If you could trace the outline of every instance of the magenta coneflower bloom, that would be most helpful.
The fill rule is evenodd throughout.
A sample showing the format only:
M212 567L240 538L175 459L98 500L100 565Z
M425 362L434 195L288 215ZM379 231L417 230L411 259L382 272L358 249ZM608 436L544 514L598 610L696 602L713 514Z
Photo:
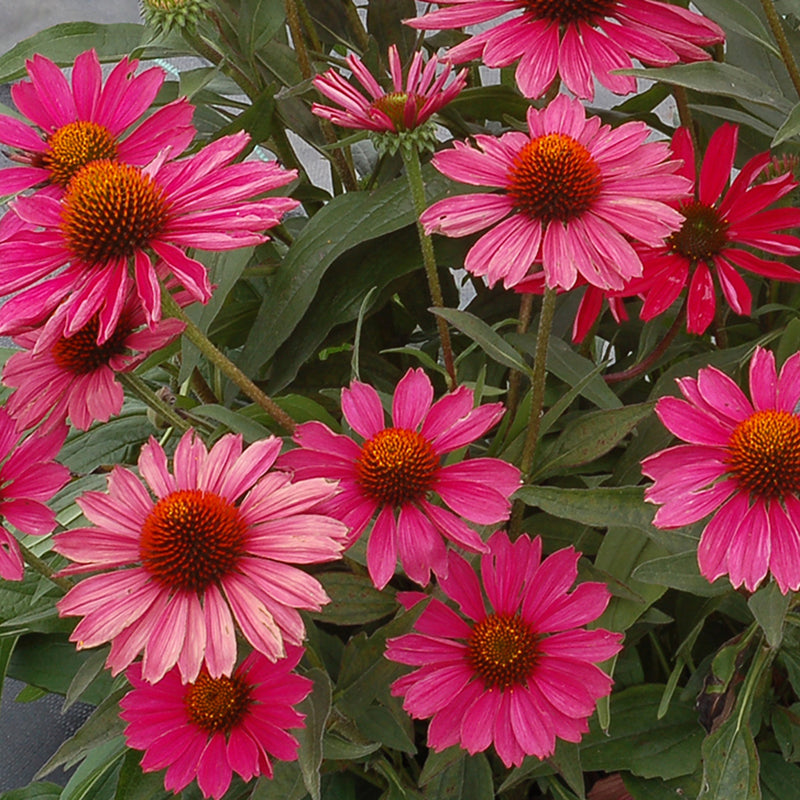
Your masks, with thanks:
M405 22L415 28L427 30L449 29L489 22L514 12L519 13L449 49L446 58L457 63L479 58L489 67L505 67L517 61L516 80L521 92L527 97L541 97L558 75L574 95L581 98L594 99L593 76L614 93L627 94L637 91L634 77L614 74L614 70L633 67L633 58L646 65L666 66L681 62L708 60L711 56L701 48L725 41L724 31L710 20L680 7L655 0L436 0L443 8Z
M288 197L252 198L294 180L297 171L286 171L273 162L253 161L232 163L249 141L249 135L242 132L218 139L186 159L165 162L163 153L144 168L106 159L89 162L72 177L60 202L42 192L15 200L11 209L33 229L20 231L0 242L0 292L7 294L21 290L12 313L4 306L0 314L0 331L17 334L20 318L28 326L42 322L55 307L47 324L70 336L98 315L98 343L112 336L128 293L135 288L150 326L161 316L159 275L168 270L195 300L206 303L212 293L204 264L186 255L186 248L217 251L256 245L269 239L263 231L279 223L283 214L299 204Z
M392 84L390 92L384 89L366 68L357 56L349 55L346 59L347 65L369 96L367 98L333 69L315 77L312 82L320 93L340 106L339 108L313 103L312 112L342 127L395 134L413 131L426 123L430 117L458 95L466 84L466 70L459 71L448 85L452 67L447 64L437 77L438 59L432 55L425 64L422 52L418 51L414 54L404 82L401 63L396 45L391 45L388 51L388 57Z
M143 679L139 662L127 668L126 676L133 687L120 701L122 719L127 722L125 733L128 746L146 752L140 764L144 772L166 769L164 788L178 794L194 779L205 797L221 798L229 787L234 771L247 782L260 775L273 776L272 758L290 762L297 758L298 742L286 729L303 727L305 716L293 708L312 691L312 681L293 672L303 654L303 648L289 646L286 657L273 663L254 651L230 676L213 677L204 669L192 683L184 684L177 669L173 669L154 685Z
M656 453L642 461L642 472L656 482L644 493L647 500L660 505L653 524L670 529L694 523L714 512L701 535L698 551L699 570L710 582L727 573L734 588L743 585L752 592L770 571L783 592L800 590L800 415L796 412L800 394L800 352L790 356L777 376L773 353L758 347L751 361L749 372L750 398L728 377L712 366L699 371L697 379L686 377L676 381L684 398L661 397L655 411L668 430L686 443Z
M66 428L62 426L45 434L38 431L20 440L14 420L5 409L0 409L0 521L9 523L24 534L43 535L51 533L56 523L55 513L45 504L70 480L68 468L53 462L66 437ZM18 543L13 534L0 523L0 578L7 580L21 580L25 571Z
M694 145L686 128L677 129L672 142L673 154L684 162L679 172L693 182L692 197L675 204L682 216L681 227L659 246L639 249L645 274L629 286L630 293L644 295L641 319L650 320L670 307L688 284L687 328L690 333L703 334L715 316L716 294L712 273L712 268L725 298L736 314L749 315L751 308L751 292L736 269L744 269L769 278L788 281L800 281L800 273L781 261L767 260L746 248L755 248L782 256L800 255L800 237L778 231L800 225L800 210L792 207L766 208L798 187L790 172L757 182L771 162L770 154L765 152L749 160L734 179L727 191L737 145L738 127L726 122L711 136L697 181Z
M443 466L442 457L477 440L501 418L505 410L498 402L473 408L473 392L462 386L434 403L432 384L422 369L410 369L397 385L392 402L392 424L387 428L379 395L372 386L356 381L342 391L342 410L347 422L363 441L359 443L348 436L336 434L319 421L299 425L293 438L300 447L282 455L280 465L293 469L297 478L327 478L339 480L340 492L325 505L325 511L350 526L350 543L356 540L375 516L367 547L367 564L371 580L382 589L393 576L398 557L408 577L424 586L430 579L430 570L443 575L447 565L445 538L468 550L481 553L487 547L476 532L465 521L487 526L508 519L510 508L509 497L520 485L519 469L496 458L473 458ZM437 494L450 510L430 501Z
M335 483L319 479L292 483L285 473L270 470L282 444L275 436L252 444L242 453L242 436L227 433L209 451L192 430L182 437L175 452L173 473L168 470L165 452L153 438L143 448L137 465L145 484L129 470L116 466L108 477L108 493L86 492L77 502L93 527L71 530L55 536L55 549L75 563L63 573L101 572L79 582L57 605L62 616L82 616L71 637L81 649L112 642L107 664L116 675L144 651L143 676L153 683L176 664L184 680L195 680L204 662L212 678L232 672L236 657L236 628L254 648L272 660L284 657L286 644L300 644L306 631L297 609L318 610L329 601L319 582L293 564L319 563L339 558L348 531L342 523L315 511L336 489Z
M14 342L25 350L11 356L3 368L2 379L5 385L15 389L6 403L6 408L15 419L20 430L42 424L45 430L69 421L74 427L86 431L94 421L106 421L120 412L124 398L124 391L115 378L115 373L131 371L149 355L165 346L184 330L184 323L176 319L163 319L151 329L145 327L145 316L136 298L130 296L110 337L102 344L97 343L99 322L97 314L72 336L45 337L41 328L14 336Z
M680 226L682 215L667 203L685 197L692 183L676 173L678 162L666 160L670 152L666 142L646 142L651 131L641 122L628 122L614 129L592 116L587 119L580 101L560 95L543 110L529 109L527 119L530 133L508 132L499 137L475 135L475 146L456 141L453 149L438 152L432 160L435 167L453 180L502 190L495 194L482 193L453 196L436 202L420 216L425 230L459 238L492 226L467 253L464 266L470 273L486 277L491 287L501 278L508 289L526 278L532 264L542 265L548 286L571 289L580 278L602 289L622 289L628 279L642 274L642 264L629 239L643 241L655 247Z
M619 652L621 635L603 629L587 630L581 627L599 617L611 597L604 583L586 582L569 592L577 576L578 551L566 547L541 561L541 539L522 536L511 544L506 533L497 531L489 540L490 552L481 558L481 580L465 559L450 551L448 576L441 580L441 590L460 607L461 615L437 598L431 599L414 626L416 631L387 641L386 658L419 668L392 683L391 694L404 697L403 707L416 719L431 718L427 743L438 752L456 744L474 755L493 744L505 766L519 765L527 754L543 759L553 753L557 739L579 742L598 699L611 693L612 679L596 665Z
M10 91L18 110L33 123L34 127L14 118L0 115L0 143L11 147L11 159L26 165L0 170L0 195L8 195L42 184L56 185L63 190L77 170L91 161L105 158L143 167L164 149L175 158L191 143L195 133L192 121L194 107L184 98L173 101L142 121L143 116L153 102L164 81L165 73L161 68L154 67L134 76L139 61L122 58L103 83L101 66L96 51L90 50L79 55L74 62L70 84L57 65L38 53L25 64L31 80L18 83Z

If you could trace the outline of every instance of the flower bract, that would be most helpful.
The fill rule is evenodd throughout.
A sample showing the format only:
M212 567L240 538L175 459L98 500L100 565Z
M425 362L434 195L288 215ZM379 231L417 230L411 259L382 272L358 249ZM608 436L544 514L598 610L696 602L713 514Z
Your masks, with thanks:
M576 578L579 553L568 547L541 561L541 540L523 535L512 544L504 532L496 532L489 540L489 552L481 557L480 578L464 558L450 551L448 575L439 582L445 595L459 607L461 614L437 598L431 599L416 622L414 632L387 641L386 658L415 667L414 671L392 683L392 695L404 697L403 706L414 718L429 719L428 744L437 752L456 744L474 755L493 744L505 766L519 766L526 754L544 758L554 753L556 740L580 741L598 699L611 693L612 679L596 665L621 650L620 635L603 629L587 630L583 626L599 617L609 601L608 589L601 583L581 583L570 592Z
M502 279L505 287L513 287L530 275L532 265L541 265L548 286L571 289L580 278L601 289L622 289L630 278L641 275L642 265L630 239L657 246L680 225L683 216L667 203L684 197L692 184L676 173L678 162L668 160L667 143L646 141L651 133L643 123L629 122L614 129L587 115L580 102L561 94L543 110L528 109L529 134L513 131L498 137L475 135L475 145L455 141L453 149L440 151L432 158L435 167L455 181L500 189L497 193L462 194L437 201L420 216L426 232L460 237L491 227L470 249L463 264L470 273L487 278L490 286Z
M298 478L324 477L339 480L340 492L326 504L326 511L349 525L351 543L374 521L367 547L367 566L375 586L382 589L393 575L398 556L408 577L420 584L428 584L431 569L440 574L447 568L445 539L474 552L486 550L480 535L463 520L483 525L494 524L509 517L509 497L520 485L519 469L496 458L474 458L444 465L441 460L448 454L471 443L494 425L505 412L499 403L473 407L473 392L462 386L434 403L432 383L421 369L409 370L397 386L392 400L392 425L386 426L381 400L373 387L357 381L342 392L343 415L361 441L333 432L319 421L299 425L294 438L299 448L282 455L281 465L291 468ZM435 494L445 502L446 508L431 502Z
M788 357L778 375L773 354L759 346L751 359L749 371L749 397L727 376L714 367L701 368L696 379L687 376L677 381L683 398L660 397L655 411L669 431L685 442L649 456L642 463L642 472L655 481L644 494L647 500L660 506L653 522L657 527L672 528L690 525L712 514L702 533L698 549L699 570L710 582L727 573L732 584L753 591L770 572L783 593L800 589L800 415L796 412L800 395L800 352Z
M55 549L75 563L64 574L96 572L73 587L58 604L61 616L82 616L70 638L82 648L112 642L107 664L117 674L143 652L143 677L156 682L176 663L184 680L195 680L204 663L212 677L230 673L236 660L236 628L256 650L275 660L285 655L285 644L301 644L305 630L297 609L319 610L329 600L318 581L294 565L329 561L339 558L346 534L346 526L314 509L336 490L333 482L317 479L292 483L284 472L270 471L282 443L274 437L256 442L242 452L242 436L226 434L210 450L190 431L183 435L175 452L173 473L168 470L165 451L152 439L142 450L138 464L143 481L119 465L108 475L108 492L85 492L77 502L93 527L70 530L55 536Z
M257 652L250 654L231 675L211 676L205 669L189 684L182 683L179 671L175 667L156 683L148 683L142 676L141 664L135 663L127 669L126 676L134 688L121 699L121 718L127 722L125 736L129 747L146 751L141 763L142 771L149 772L166 768L165 788L178 794L195 779L204 796L219 800L228 790L234 771L246 781L261 775L271 778L273 774L272 760L294 761L297 757L298 740L286 730L303 727L304 716L293 708L311 692L311 680L292 672L303 654L303 648L289 646L286 657L273 663Z

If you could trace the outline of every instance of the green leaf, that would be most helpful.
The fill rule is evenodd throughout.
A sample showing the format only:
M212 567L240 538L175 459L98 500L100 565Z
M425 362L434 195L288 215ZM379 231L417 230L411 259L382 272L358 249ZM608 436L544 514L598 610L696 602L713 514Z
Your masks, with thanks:
M241 0L239 11L239 39L245 59L250 60L255 52L269 42L284 25L285 15L283 3L276 3L271 0Z
M103 674L105 667L105 662L110 648L105 647L90 653L76 671L67 691L62 709L62 714L78 700L99 675Z
M114 787L111 783L114 779L113 771L119 768L120 763L126 751L124 737L119 736L92 749L69 780L61 796L61 800L111 800L114 795Z
M516 370L530 377L533 373L530 367L519 354L505 339L482 320L469 312L450 308L432 308L431 311L438 316L442 317L476 343L494 360L499 363Z
M688 592L698 596L709 597L727 593L730 589L730 582L725 578L720 578L712 584L699 572L696 552L693 550L688 552L668 555L643 562L637 565L631 574L635 579L646 583L666 586Z
M75 734L63 743L52 757L40 768L35 777L43 777L60 765L69 767L91 752L116 741L120 738L125 725L119 716L119 701L127 691L127 687L115 691L104 700Z
M272 778L262 777L257 780L249 800L302 800L308 796L298 762L287 762L276 760L273 763L274 774Z
M702 750L704 768L702 788L697 800L761 800L759 781L759 760L752 734L748 725L735 714L704 740Z
M364 736L373 741L380 742L387 748L411 754L416 754L416 748L407 731L403 729L389 709L383 706L373 705L365 709L355 720L358 729Z
M725 28L752 39L769 51L776 58L780 59L780 52L774 44L770 34L766 29L758 16L739 0L694 0L695 4L703 14Z
M451 764L444 770L427 782L425 786L425 800L494 800L495 796L492 778L492 772L487 759L483 753L479 753L473 756L463 753L461 758Z
M577 489L546 486L526 486L519 487L514 497L523 501L526 505L539 507L544 511L555 516L598 527L622 526L635 528L648 532L652 529L652 522L656 507L644 502L644 488L636 486L616 487L601 487L590 489Z
M292 332L311 304L323 275L336 258L362 242L369 241L412 224L415 219L406 179L402 177L372 192L350 192L335 197L312 217L295 239L278 271L269 282L269 289L255 320L238 366L249 375L256 375L261 367L268 362ZM433 200L442 196L453 185L432 167L427 165L423 171L428 199Z
M320 611L309 614L315 619L337 625L358 625L378 620L396 612L398 605L392 589L378 591L368 577L347 572L326 572L317 576L332 601Z
M659 779L646 779L628 774L623 775L624 784L633 800L678 800L678 798L695 798L700 790L701 778L699 772L667 781L663 781Z
M346 739L334 732L328 731L325 735L323 741L323 754L326 761L330 760L355 761L363 758L373 753L381 748L381 741L374 741L366 744L362 744L350 741Z
M553 755L547 760L564 779L568 785L581 800L585 798L584 776L580 753L580 749L578 744L557 739L556 749Z
M140 751L129 749L126 754L121 767L114 800L167 800L175 795L171 792L164 789L164 771L143 773L140 764L143 755Z
M760 777L763 800L800 800L800 766L788 763L779 755L771 752L762 752L760 756L761 764Z
M47 782L36 782L22 788L11 790L0 795L1 800L59 800L63 787L53 783Z
M641 403L616 409L603 410L584 414L567 425L551 449L547 451L547 462L535 469L534 475L540 475L589 463L611 451L618 444L637 426L639 422L651 413L655 403Z
M131 409L105 423L96 425L87 432L77 431L70 434L60 452L59 460L73 472L80 474L90 473L102 466L130 462L134 453L138 453L141 444L150 436L155 434L156 430L143 413L143 408L138 414L133 411L131 402Z
M772 581L761 588L746 601L759 625L763 630L769 646L773 648L779 647L782 642L785 617L791 600L791 593L782 595L776 581Z
M305 786L313 800L320 800L320 769L323 758L323 736L327 720L331 710L331 683L327 673L319 669L312 669L305 675L315 682L312 693L298 706L298 710L306 715L304 728L294 732L300 743L298 759Z
M547 370L569 386L574 386L581 382L584 377L596 372L596 366L593 362L574 352L568 344L557 338L551 338L548 348L547 365ZM622 406L622 402L608 386L598 373L594 378L587 383L580 393L600 408L605 409L618 408Z
M269 437L272 433L269 429L242 413L217 404L211 404L194 407L191 414L214 420L223 424L232 432L242 434L245 442L250 443Z
M718 95L752 102L759 105L768 106L788 114L791 105L787 99L772 87L753 74L730 64L711 61L706 61L661 68L627 69L618 71L619 73L661 82L669 83L695 90L702 94Z
M76 54L92 48L96 50L101 61L117 61L141 45L146 29L141 25L129 23L103 24L82 21L58 24L45 29L20 42L0 57L0 83L8 83L26 75L25 61L38 53L46 56L61 66L72 66Z
M771 144L772 147L779 145L791 138L800 134L800 103L798 103L790 111L785 120L773 137Z

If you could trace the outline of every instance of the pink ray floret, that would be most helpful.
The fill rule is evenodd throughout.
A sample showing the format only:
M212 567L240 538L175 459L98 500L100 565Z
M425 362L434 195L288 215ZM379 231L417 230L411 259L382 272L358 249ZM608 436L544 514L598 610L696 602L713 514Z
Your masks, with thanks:
M161 318L161 287L158 276L171 275L195 301L206 303L212 294L205 265L185 253L188 248L218 252L257 245L270 238L263 232L279 223L284 214L298 206L297 200L279 196L256 198L295 179L297 172L259 160L234 163L249 142L249 135L241 132L215 140L192 156L167 162L163 153L142 169L105 159L88 164L75 173L61 202L43 192L16 200L11 209L27 226L0 240L0 280L3 294L20 293L0 309L0 331L12 335L47 320L48 327L68 336L82 328L97 313L99 322L98 343L104 342L115 329L127 295L135 290L151 327Z
M703 334L716 314L716 282L728 304L737 314L749 315L752 307L751 291L738 271L743 269L770 279L800 282L800 272L784 262L785 257L800 254L800 237L780 231L800 227L800 209L789 207L768 208L793 191L799 185L790 172L769 176L770 154L765 152L751 158L732 179L732 172L738 137L738 127L726 122L711 135L698 179L696 175L696 152L688 130L680 127L673 137L671 150L684 163L680 171L692 184L691 197L674 205L683 216L680 230L659 246L638 248L644 267L643 277L629 284L625 293L644 296L641 319L650 320L667 310L686 288L687 328L690 333ZM780 256L776 261L753 252L753 248Z
M335 70L329 70L312 81L318 91L340 107L336 107L313 103L312 110L315 114L343 127L370 131L395 133L415 130L459 94L466 84L466 70L459 71L448 84L452 69L448 64L437 76L438 60L434 55L426 62L421 51L415 53L404 80L400 58L396 46L391 44L388 53L392 85L390 91L385 90L366 68L358 57L351 54L345 60L352 73L366 92L366 96L356 89Z
M443 575L447 564L445 539L468 550L481 553L487 548L476 530L466 524L491 525L509 518L510 496L520 485L519 469L496 458L469 458L443 466L444 455L465 447L483 435L500 420L505 410L499 402L473 407L473 391L463 386L434 402L431 382L422 369L410 369L397 385L392 402L392 424L387 427L380 399L374 388L357 380L341 392L343 415L359 439L335 433L319 421L299 425L293 438L300 447L282 455L280 464L293 470L296 477L338 479L341 491L326 504L326 511L351 527L349 542L354 542L374 519L367 547L367 567L374 584L382 589L393 576L398 557L408 577L422 585L429 583L431 570ZM431 502L437 494L444 505Z
M66 438L67 428L62 425L46 433L37 431L20 440L15 422L6 409L0 409L0 518L22 533L39 536L51 533L56 525L55 513L45 504L69 481L69 469L53 461ZM24 566L19 546L15 537L4 525L0 525L0 578L17 581L23 578Z
M645 499L660 506L653 523L661 528L680 528L712 515L701 535L698 550L699 571L711 582L728 573L732 585L754 591L770 572L783 593L800 589L800 418L796 411L800 397L800 352L788 357L778 375L773 354L758 346L751 360L749 371L750 397L730 378L712 366L699 371L697 378L685 377L677 380L683 398L661 397L655 411L668 430L685 442L651 455L642 462L642 472L655 481L646 491Z
M660 0L593 0L589 2L567 2L563 0L435 0L441 8L405 22L415 28L426 30L444 30L482 24L482 30L447 51L446 58L456 64L478 58L489 67L506 67L518 61L515 78L520 91L527 97L541 97L558 77L576 97L592 100L594 96L594 78L615 94L629 94L636 91L636 81L632 76L616 74L618 70L632 67L634 59L649 66L666 66L682 62L709 60L711 55L703 48L724 42L724 32L718 25L696 13ZM485 24L505 18L492 27Z
M174 158L184 151L195 135L192 119L194 108L185 97L173 101L145 117L164 82L165 72L159 67L152 67L136 75L138 60L125 58L113 68L104 82L97 52L89 49L75 59L70 82L53 62L38 53L25 63L30 79L13 85L11 92L15 105L32 124L0 114L0 143L11 148L12 159L25 165L0 170L0 195L8 195L43 184L63 187L72 173L88 159L111 156L125 163L144 166L163 150Z
M299 742L287 729L302 728L305 716L293 708L312 691L312 681L293 672L303 654L303 648L289 646L286 657L273 663L257 652L250 654L229 677L213 679L204 671L196 682L184 685L178 669L174 668L155 684L148 683L142 676L141 663L132 664L125 673L133 688L121 700L121 718L126 721L125 735L128 747L145 751L140 765L145 773L165 769L164 786L168 790L178 794L195 779L204 796L220 800L228 789L234 772L248 782L259 776L273 777L272 760L296 761Z
M43 422L41 430L48 430L64 424L68 419L77 429L86 430L96 421L104 422L120 413L124 398L122 386L116 381L116 374L131 371L152 353L164 347L184 330L184 323L174 318L162 319L152 329L145 327L145 317L136 297L129 296L116 327L103 346L96 343L98 322L96 317L70 337L47 338L41 328L14 336L14 342L24 350L12 355L5 364L2 374L3 383L14 390L7 402L6 408L15 419L20 430L34 427Z
M455 141L453 149L439 151L432 160L435 167L454 181L498 189L496 193L463 194L437 201L420 216L426 232L460 237L490 228L468 251L464 267L474 275L486 277L490 287L500 280L510 289L542 269L547 286L570 290L580 280L604 290L621 290L629 280L642 274L642 263L631 242L638 241L657 246L681 224L682 216L673 205L686 196L692 182L676 173L680 163L668 159L669 150L666 142L647 141L651 133L643 122L628 122L614 129L587 115L581 103L561 94L542 110L530 108L527 115L529 134L513 131L498 137L475 135L473 144Z
M386 658L416 668L392 684L392 695L404 697L403 706L415 719L430 719L427 744L438 752L456 744L473 755L493 745L505 766L519 766L527 754L543 759L553 754L558 739L577 743L588 730L588 719L593 713L598 699L610 693L613 681L598 665L621 650L621 635L602 629L586 630L584 626L600 617L611 596L603 583L580 583L570 592L576 579L579 554L572 547L557 551L542 561L541 540L523 535L512 544L505 532L497 531L489 540L489 551L480 558L480 578L464 558L450 551L448 576L440 582L443 593L458 606L460 613L436 597L430 600L415 624L414 632L387 640Z
M183 435L175 451L173 472L168 471L166 452L152 439L142 449L138 464L141 477L117 465L108 477L108 492L85 492L77 502L93 527L70 530L55 536L55 549L73 562L64 574L98 573L79 582L58 604L60 615L82 617L70 637L81 649L112 642L107 664L116 675L143 652L143 677L155 682L176 664L184 680L194 680L204 664L213 678L232 672L237 652L237 629L252 647L274 661L284 656L286 644L301 644L306 630L297 609L318 610L329 600L318 580L296 566L339 559L348 531L342 523L319 512L317 507L337 490L334 482L318 479L291 482L286 473L270 471L282 444L275 436L254 443L242 452L242 436L227 433L209 451L192 430Z

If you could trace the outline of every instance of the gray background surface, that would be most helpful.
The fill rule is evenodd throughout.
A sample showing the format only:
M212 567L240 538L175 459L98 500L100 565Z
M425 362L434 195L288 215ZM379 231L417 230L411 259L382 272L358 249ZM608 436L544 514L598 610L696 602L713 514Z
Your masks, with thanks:
M65 715L61 715L62 697L49 696L32 703L20 704L13 701L24 684L9 679L5 683L0 714L0 793L27 784L38 769L55 751L63 739L74 733L85 718L87 707L74 707ZM138 0L0 0L0 53L4 53L20 41L43 29L59 22L79 20L102 22L139 22ZM49 775L47 779L64 781L64 774L60 772Z

